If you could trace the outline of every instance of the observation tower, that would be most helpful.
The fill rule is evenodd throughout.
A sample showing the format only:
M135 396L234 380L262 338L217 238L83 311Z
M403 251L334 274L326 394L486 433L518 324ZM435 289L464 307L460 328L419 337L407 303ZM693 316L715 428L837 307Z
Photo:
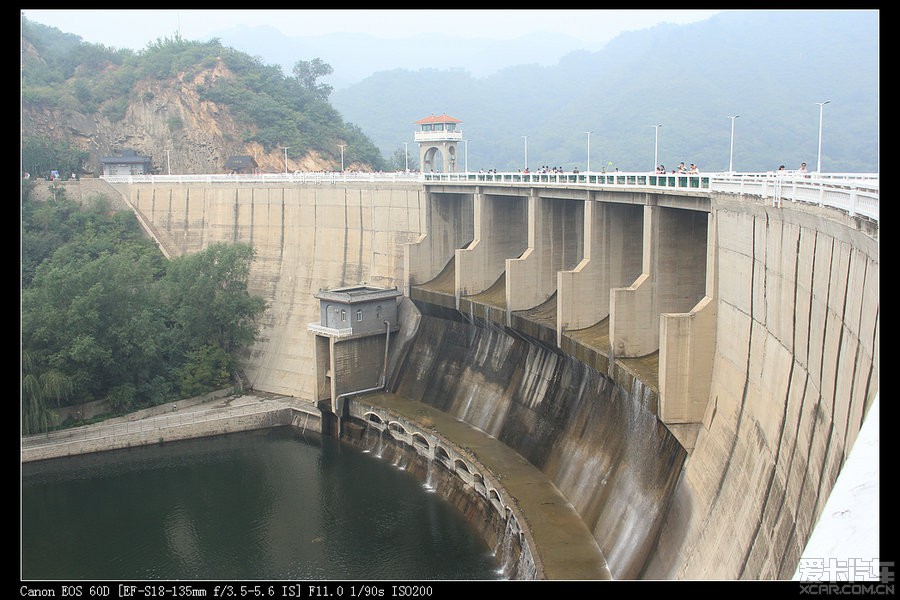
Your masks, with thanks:
M415 123L418 127L415 133L415 140L419 145L419 162L422 173L458 173L458 144L462 139L462 132L459 128L460 120L445 114L437 116L433 115L422 119Z

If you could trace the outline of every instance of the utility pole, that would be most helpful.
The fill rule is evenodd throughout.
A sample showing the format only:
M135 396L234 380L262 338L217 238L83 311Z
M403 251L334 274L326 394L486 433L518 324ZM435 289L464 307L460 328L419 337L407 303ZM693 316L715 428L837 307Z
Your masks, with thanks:
M655 141L654 164L654 173L659 166L658 157L658 147L659 129L663 124L658 124L654 126L655 130Z
M823 111L824 105L830 103L830 100L818 103L817 103L820 109L819 113L819 126L818 147L817 170L817 174L821 174L821 158L822 136Z
M592 132L588 131L584 133L588 134L587 135L587 155L586 168L586 172L590 172L590 136Z
M735 119L740 117L738 114L733 116L728 116L731 120L731 135L730 152L729 169L729 173L733 173L733 159L734 137L734 129Z

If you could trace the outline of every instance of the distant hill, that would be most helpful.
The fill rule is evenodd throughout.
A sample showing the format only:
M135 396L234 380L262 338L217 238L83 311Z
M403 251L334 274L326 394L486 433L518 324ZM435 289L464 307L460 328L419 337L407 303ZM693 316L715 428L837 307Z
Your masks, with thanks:
M529 34L510 40L492 40L475 38L458 29L439 35L418 35L413 31L405 38L380 38L375 30L372 35L353 33L334 33L315 36L288 36L271 26L240 26L221 31L215 35L223 44L259 57L267 64L279 65L285 73L290 73L296 61L319 57L334 68L334 74L322 80L338 90L357 83L376 72L395 68L414 69L462 69L477 77L490 75L506 67L520 64L553 65L563 56L576 49L585 49L585 43L573 37L550 33Z
M734 169L741 171L770 171L782 164L795 169L803 161L815 168L818 150L819 102L831 101L823 109L822 169L831 172L874 172L878 170L879 12L871 11L726 11L701 22L684 25L667 24L621 35L600 50L571 52L552 65L522 64L480 77L459 69L393 69L375 73L361 82L332 92L331 103L347 120L358 124L386 156L413 141L414 122L431 114L446 113L461 120L469 168L517 169L523 167L526 143L530 169L544 165L586 169L589 130L591 168L616 167L622 170L648 170L654 167L655 124L659 124L658 161L672 169L679 161L694 162L707 172L729 169L732 115L740 115L734 122Z

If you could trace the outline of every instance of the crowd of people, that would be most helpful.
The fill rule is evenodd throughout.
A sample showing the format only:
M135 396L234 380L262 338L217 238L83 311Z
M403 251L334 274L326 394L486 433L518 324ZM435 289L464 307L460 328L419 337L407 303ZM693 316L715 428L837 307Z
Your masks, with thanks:
M60 174L58 170L50 170L43 173L43 178L48 181L60 181L66 179L62 176ZM27 170L23 170L23 179L31 179L31 174ZM78 176L73 172L67 179L72 180L78 179Z
M794 173L805 177L809 177L809 173L805 162L802 162L799 169L797 169ZM777 172L778 175L785 175L789 173L785 168L785 165L781 164L778 169Z
M668 173L664 165L660 164L656 169L656 174L681 174L694 175L699 174L699 169L696 164L690 163L690 167L686 167L684 162L682 160L676 169L672 169L670 173Z
M567 172L561 167L557 166L551 167L548 165L543 165L534 172L540 174L562 174ZM576 166L572 172L574 173L578 173L578 169ZM530 172L526 167L524 172Z
M575 165L571 171L567 171L563 168L559 166L551 167L547 165L544 165L534 171L531 170L527 167L518 171L523 174L579 174L580 172L579 168ZM607 167L603 167L600 172L605 173L612 171L618 172L619 171L618 167L613 166L611 162L609 164L609 170ZM488 173L497 173L496 169L488 169L487 171L479 170L479 173L487 172Z

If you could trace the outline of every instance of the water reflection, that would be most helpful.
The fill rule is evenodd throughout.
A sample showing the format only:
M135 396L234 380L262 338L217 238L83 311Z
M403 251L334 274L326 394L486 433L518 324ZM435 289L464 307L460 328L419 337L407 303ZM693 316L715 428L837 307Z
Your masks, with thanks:
M448 502L436 494L425 493L420 482L398 466L334 440L287 427L22 465L22 579L53 580L121 579L136 580L178 579L249 580L344 579L496 579L497 564L483 541Z

